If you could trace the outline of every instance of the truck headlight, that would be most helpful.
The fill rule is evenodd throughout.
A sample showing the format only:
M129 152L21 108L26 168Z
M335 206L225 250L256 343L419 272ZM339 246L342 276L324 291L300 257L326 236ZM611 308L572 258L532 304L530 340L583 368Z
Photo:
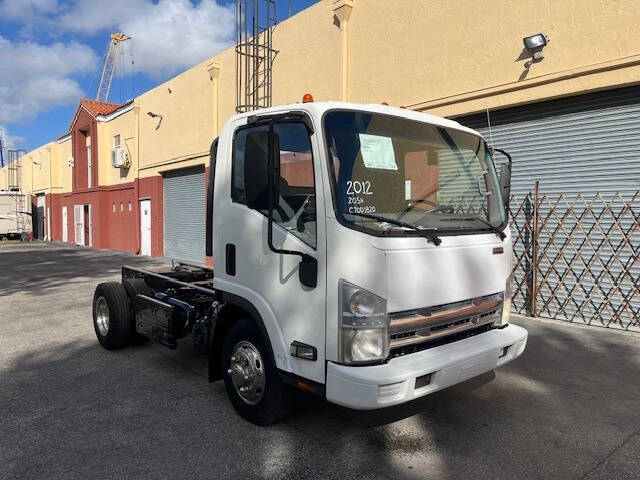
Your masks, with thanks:
M389 347L388 342L388 319L386 301L378 296L341 279L339 283L340 313L340 323L339 327L340 341L340 347L339 351L341 363L355 364L360 363L368 363L383 360L388 356Z
M494 326L506 326L509 322L511 311L511 301L512 295L511 286L514 279L513 272L507 279L504 292L503 299L503 306L502 311L501 320L496 322Z

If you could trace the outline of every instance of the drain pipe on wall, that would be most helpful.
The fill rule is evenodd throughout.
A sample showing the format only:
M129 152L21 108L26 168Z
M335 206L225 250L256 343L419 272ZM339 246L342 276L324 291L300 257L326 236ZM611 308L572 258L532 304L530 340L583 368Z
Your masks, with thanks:
M136 169L135 196L136 200L137 234L137 243L138 249L136 253L137 255L141 255L141 225L140 202L140 134L139 136L140 128L140 108L139 104L134 105L135 117L136 153Z

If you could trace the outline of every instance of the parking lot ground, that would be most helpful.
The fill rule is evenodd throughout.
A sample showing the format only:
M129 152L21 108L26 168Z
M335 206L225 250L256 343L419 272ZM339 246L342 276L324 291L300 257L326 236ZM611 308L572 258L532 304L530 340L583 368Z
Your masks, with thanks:
M449 478L640 479L640 339L639 335L514 317L514 322L530 330L527 351L509 366L408 404L374 412L357 412L329 404L321 399L300 394L293 415L285 422L269 428L256 427L237 416L228 401L221 382L206 383L206 359L195 352L186 338L175 352L153 344L105 352L96 341L91 319L91 301L96 284L118 278L121 264L146 265L158 261L119 253L47 244L0 244L0 478L126 478L359 478Z

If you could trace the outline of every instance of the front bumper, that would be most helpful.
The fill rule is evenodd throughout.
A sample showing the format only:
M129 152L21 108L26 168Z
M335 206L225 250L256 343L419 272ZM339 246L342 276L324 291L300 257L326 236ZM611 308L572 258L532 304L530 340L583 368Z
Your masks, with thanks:
M386 364L362 367L348 366L327 362L326 396L329 401L350 408L362 410L382 408L406 402L459 383L503 365L518 357L525 349L528 333L524 328L511 324L502 329L497 329L465 339L393 359Z

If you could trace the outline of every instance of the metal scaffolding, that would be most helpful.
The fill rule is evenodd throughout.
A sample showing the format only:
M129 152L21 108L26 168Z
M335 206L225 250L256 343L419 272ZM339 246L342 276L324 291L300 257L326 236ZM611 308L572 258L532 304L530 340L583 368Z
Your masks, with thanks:
M27 152L24 150L7 150L8 178L8 182L7 189L10 191L20 191L21 187L21 162L17 160Z
M272 98L272 65L278 51L273 48L272 40L274 27L277 23L276 0L236 0L235 11L236 41L236 112L241 113L271 106Z

